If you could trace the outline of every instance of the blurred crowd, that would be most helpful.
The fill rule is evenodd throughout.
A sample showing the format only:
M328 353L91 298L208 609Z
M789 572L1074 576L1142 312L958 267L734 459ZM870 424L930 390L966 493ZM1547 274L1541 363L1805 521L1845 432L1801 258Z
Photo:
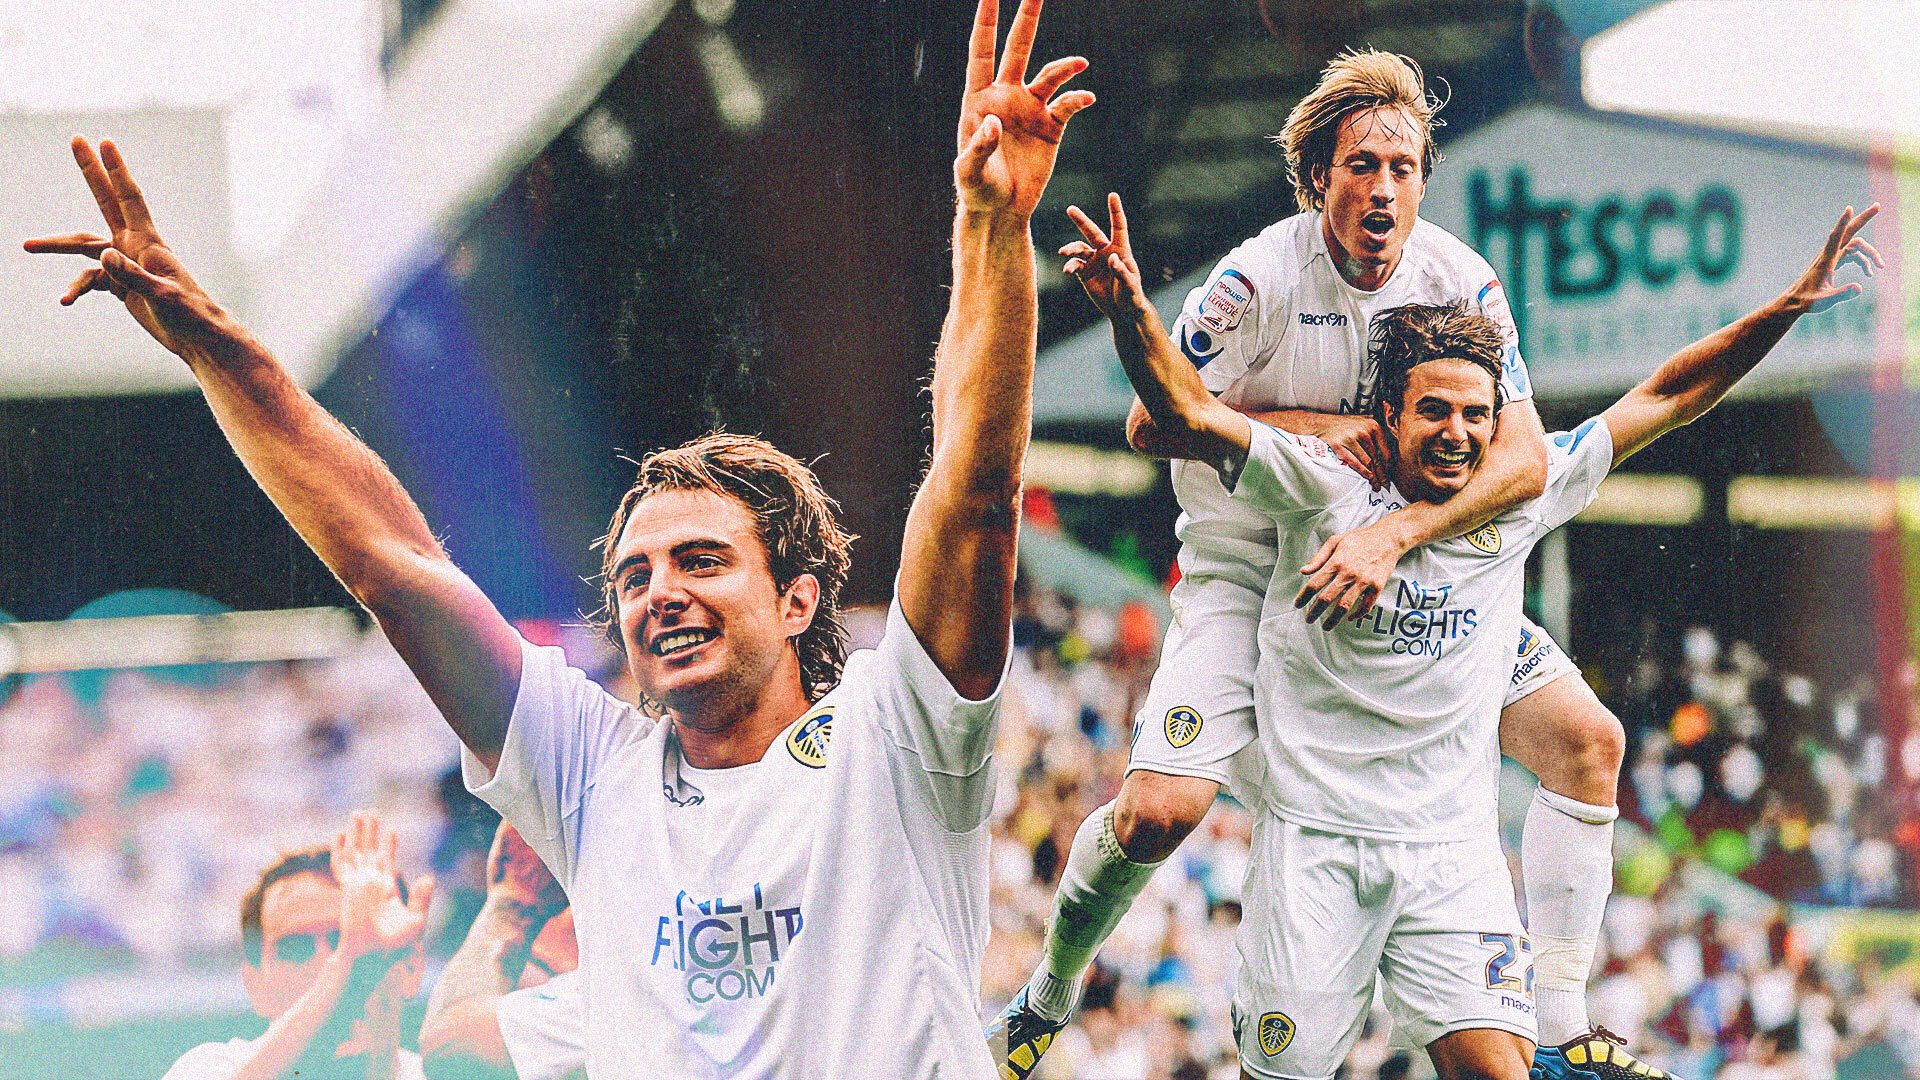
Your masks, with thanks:
M1900 811L1888 793L1890 759L1909 776L1920 763L1920 730L1896 748L1889 748L1870 671L1831 691L1803 675L1777 670L1746 641L1724 642L1709 628L1686 628L1670 657L1647 650L1620 679L1608 701L1626 725L1629 743L1621 794L1624 815L1652 830L1667 852L1692 855L1779 898L1805 904L1916 907L1916 867L1920 865L1920 819Z
M1619 878L1594 979L1593 1014L1654 1061L1685 1077L1748 1080L1920 1075L1920 930L1911 918L1862 909L1914 906L1915 835L1878 797L1891 756L1920 750L1887 747L1868 683L1831 689L1771 667L1752 647L1695 627L1600 682L1628 729ZM358 651L328 661L52 677L0 684L0 891L11 903L0 928L0 1029L65 1016L26 984L57 985L96 971L135 972L148 980L129 1013L190 1007L163 989L189 971L231 973L240 947L237 900L275 855L332 835L355 807L375 807L397 835L409 870L434 870L442 882L431 949L451 953L479 901L492 816L458 786L454 739L396 657L375 634ZM983 1013L995 1011L1033 971L1061 862L1082 817L1115 795L1125 767L1133 714L1154 669L1161 615L1141 602L1113 610L1078 605L1058 592L1023 586L1016 620L1013 676L1003 713L992 867L994 929L983 972ZM1227 1017L1251 816L1225 797L1137 901L1103 952L1076 1019L1046 1058L1043 1075L1088 1080L1236 1077ZM1380 1012L1346 1068L1351 1080L1431 1075L1423 1055L1395 1044ZM566 646L576 662L621 693L619 665L597 636L581 627L534 626L529 636ZM862 611L850 622L857 641L877 636L881 614Z

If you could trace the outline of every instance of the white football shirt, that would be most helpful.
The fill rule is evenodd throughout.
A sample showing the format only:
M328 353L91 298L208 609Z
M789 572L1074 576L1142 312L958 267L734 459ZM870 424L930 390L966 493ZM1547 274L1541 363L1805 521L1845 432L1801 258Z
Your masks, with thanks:
M1326 246L1319 211L1284 218L1238 246L1218 263L1208 281L1190 293L1171 332L1177 346L1199 370L1206 386L1226 403L1247 412L1285 409L1370 414L1378 371L1368 355L1368 328L1377 312L1402 305L1464 302L1497 321L1506 334L1508 347L1502 387L1506 402L1531 398L1531 388L1504 293L1491 266L1462 241L1424 219L1417 220L1393 274L1377 291L1361 291L1342 279ZM1211 466L1177 460L1171 469L1183 513L1176 532L1198 559L1183 560L1183 569L1230 575L1264 591L1275 561L1275 540L1269 518L1231 499Z
M1400 560L1371 613L1330 630L1309 625L1292 601L1300 585L1292 566L1274 572L1261 617L1255 697L1262 728L1285 736L1260 740L1268 769L1262 795L1272 813L1310 829L1378 839L1429 842L1468 839L1493 827L1496 811L1499 713L1520 629L1525 560L1537 540L1588 505L1612 465L1612 439L1597 417L1548 439L1549 471L1545 494L1462 536L1417 548ZM1335 533L1364 526L1407 504L1395 487L1380 492L1334 457L1323 442L1254 423L1251 449L1232 496L1267 514L1287 543L1310 552Z
M510 1060L518 1080L564 1080L583 1071L585 1063L585 1016L578 973L571 971L557 975L539 986L514 991L501 998L496 1009L497 1022Z
M592 1077L996 1077L978 1013L979 968L988 930L988 820L997 696L978 702L961 699L918 641L895 603L878 648L850 656L842 682L788 728L730 797L739 800L714 835L687 843L673 817L717 797L689 780L669 724L653 720L603 691L553 649L523 644L523 672L499 767L492 776L469 752L462 757L467 786L511 821L565 886L575 913L587 1072Z

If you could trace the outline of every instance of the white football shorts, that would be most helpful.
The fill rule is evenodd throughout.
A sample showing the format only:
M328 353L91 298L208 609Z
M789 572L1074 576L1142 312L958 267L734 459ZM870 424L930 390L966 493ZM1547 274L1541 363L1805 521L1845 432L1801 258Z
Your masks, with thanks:
M1331 1078L1359 1037L1378 979L1398 1034L1423 1047L1454 1031L1491 1028L1535 1039L1531 946L1524 935L1508 867L1493 828L1480 838L1436 844L1377 840L1310 831L1271 814L1261 814L1256 825L1238 942L1241 964L1232 1009L1241 1065L1251 1077L1320 1080Z

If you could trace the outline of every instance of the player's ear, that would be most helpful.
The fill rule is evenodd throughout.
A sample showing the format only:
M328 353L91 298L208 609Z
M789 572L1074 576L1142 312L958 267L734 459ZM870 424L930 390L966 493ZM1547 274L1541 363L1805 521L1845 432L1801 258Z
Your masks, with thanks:
M1321 197L1323 201L1327 190L1329 166L1317 163L1309 166L1309 180L1312 187Z
M802 573L786 586L781 598L783 620L787 626L789 637L797 636L810 628L821 599L821 587L818 578L810 573Z

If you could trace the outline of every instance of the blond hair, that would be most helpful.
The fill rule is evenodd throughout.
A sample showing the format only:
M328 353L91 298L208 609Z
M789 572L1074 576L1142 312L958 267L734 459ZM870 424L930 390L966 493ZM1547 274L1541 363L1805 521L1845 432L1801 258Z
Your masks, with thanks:
M1355 112L1390 106L1405 111L1422 130L1422 178L1429 177L1439 157L1432 131L1441 123L1435 118L1446 102L1427 91L1420 66L1409 57L1370 49L1343 52L1328 64L1315 87L1293 107L1281 132L1272 138L1282 147L1298 207L1303 211L1322 209L1324 200L1314 181L1321 171L1331 168L1340 123Z

